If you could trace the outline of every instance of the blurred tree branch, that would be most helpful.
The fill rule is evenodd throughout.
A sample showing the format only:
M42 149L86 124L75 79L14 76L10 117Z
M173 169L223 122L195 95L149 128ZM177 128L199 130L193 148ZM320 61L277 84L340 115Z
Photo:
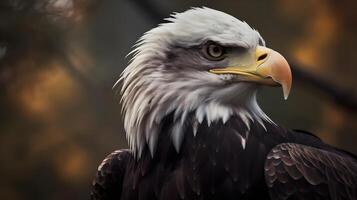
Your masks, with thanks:
M317 90L323 93L327 96L338 105L349 111L353 111L353 112L357 113L357 96L353 93L352 89L348 89L340 87L321 77L305 69L308 68L297 63L293 63L291 66L292 71L294 80L296 80L302 83L306 84L312 88ZM160 8L153 2L149 0L130 0L130 2L144 13L156 24L163 20L167 15L167 13L160 10Z
M161 21L168 16L167 13L164 12L150 0L129 0L128 2L134 3L133 4L133 5L138 7L141 10L150 18L150 20L156 23Z
M64 62L64 68L83 86L88 89L92 88L90 81L74 67L67 55L66 48L66 28L73 26L70 22L72 18L62 13L67 7L57 10L53 10L48 0L39 1L35 0L5 0L0 5L0 10L3 11L0 15L7 19L7 23L1 23L0 30L0 44L5 47L12 47L3 52L6 56L1 58L0 68L14 66L13 62L17 62L20 57L22 58L30 52L30 57L39 60L45 61L55 56ZM357 113L357 98L351 89L343 88L336 85L327 80L322 77L307 70L307 67L297 63L292 63L293 79L316 90L323 93L338 105L348 110ZM161 22L169 13L159 8L153 1L147 0L131 0L127 2L130 2L139 9L155 24ZM96 1L82 1L89 5ZM83 13L83 10L78 11Z
M293 63L291 67L294 79L303 83L303 84L307 84L314 89L316 89L319 91L324 93L338 105L348 110L349 111L357 112L357 98L352 89L343 88L338 86L319 76L309 71L304 69L305 67L295 63Z

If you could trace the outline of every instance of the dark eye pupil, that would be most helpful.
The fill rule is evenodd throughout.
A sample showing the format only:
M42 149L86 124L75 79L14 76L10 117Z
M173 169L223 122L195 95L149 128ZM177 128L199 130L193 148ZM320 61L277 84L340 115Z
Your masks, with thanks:
M222 51L221 47L214 45L213 45L209 47L209 49L211 56L216 57L217 57L221 56L222 52Z
M208 59L213 60L217 60L215 61L222 59L225 53L225 49L221 46L216 44L209 44L204 47L204 56Z

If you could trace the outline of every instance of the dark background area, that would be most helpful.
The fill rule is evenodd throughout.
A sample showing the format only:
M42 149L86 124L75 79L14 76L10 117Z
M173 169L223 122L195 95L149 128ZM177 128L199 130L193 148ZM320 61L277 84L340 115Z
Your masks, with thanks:
M194 6L206 6L226 12L248 23L260 32L265 39L268 46L282 53L292 64L294 75L292 92L288 100L284 102L280 89L264 88L259 94L259 101L263 109L275 122L289 128L306 129L318 135L326 142L356 153L357 123L356 113L357 73L356 59L357 31L357 1L309 0L277 0L267 1L253 0L247 1L225 0L216 1L204 0L167 1L159 0L1 0L0 5L0 157L1 166L0 199L20 200L25 199L88 199L91 181L101 160L113 150L127 147L120 111L119 101L112 90L113 85L128 61L125 57L137 39L145 32L159 23L172 12L180 12Z

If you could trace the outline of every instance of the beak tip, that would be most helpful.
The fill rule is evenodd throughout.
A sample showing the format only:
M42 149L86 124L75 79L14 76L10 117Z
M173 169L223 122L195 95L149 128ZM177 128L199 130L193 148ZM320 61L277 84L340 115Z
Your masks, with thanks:
M291 90L290 86L288 87L287 88L284 84L283 86L283 90L284 100L287 100L289 96L290 92L290 88Z

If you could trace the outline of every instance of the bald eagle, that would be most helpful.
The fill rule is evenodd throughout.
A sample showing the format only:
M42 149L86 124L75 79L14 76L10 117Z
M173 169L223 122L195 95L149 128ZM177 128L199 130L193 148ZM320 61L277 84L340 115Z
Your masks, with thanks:
M131 54L132 60L123 72L118 82L122 86L121 90L125 129L130 149L116 151L107 156L99 167L93 183L91 199L143 200L208 199L277 199L295 199L357 199L357 161L354 155L326 144L312 134L304 131L288 130L276 124L262 111L257 102L256 95L257 91L262 85L281 86L286 99L291 88L292 76L288 63L281 54L265 46L265 42L259 33L247 24L223 12L204 7L191 9L182 13L175 13L164 23L144 34L138 42Z

